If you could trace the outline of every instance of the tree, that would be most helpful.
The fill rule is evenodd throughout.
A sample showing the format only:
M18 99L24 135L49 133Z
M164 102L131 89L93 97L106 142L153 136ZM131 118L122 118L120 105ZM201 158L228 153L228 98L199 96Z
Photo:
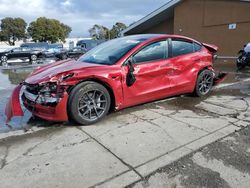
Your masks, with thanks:
M71 31L72 31L70 27L62 23L55 19L49 19L45 17L40 17L35 21L31 22L28 28L28 33L32 38L34 41L45 42L49 41L50 42L54 43L58 41L60 41L64 42L65 40L69 35Z
M121 32L128 27L123 23L119 22L118 22L114 25L113 25L112 29L110 31L110 37L111 39L120 37L121 36Z
M15 18L7 17L1 20L1 26L0 24L1 30L0 35L0 39L4 41L8 41L9 45L15 45L15 41L18 40L25 38L26 38L26 31L27 23L21 18Z
M110 38L109 33L110 35L109 30L107 27L100 25L96 24L91 28L89 30L90 36L94 39L98 40L102 40L109 39Z

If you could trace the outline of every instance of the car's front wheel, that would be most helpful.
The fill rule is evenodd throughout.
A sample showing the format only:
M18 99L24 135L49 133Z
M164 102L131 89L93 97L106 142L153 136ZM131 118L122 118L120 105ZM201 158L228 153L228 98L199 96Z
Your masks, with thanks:
M7 56L3 55L5 56L1 56L1 61L2 63L7 62L8 59Z
M194 91L195 95L200 97L203 96L204 96L210 93L212 89L214 77L213 72L210 70L203 70L203 71L199 73L196 83L196 86Z
M109 93L107 89L102 85L98 83L94 82L87 81L80 84L75 87L71 92L69 96L68 107L68 111L70 119L71 119L82 125L86 125L95 123L102 119L108 112L110 108L111 101Z

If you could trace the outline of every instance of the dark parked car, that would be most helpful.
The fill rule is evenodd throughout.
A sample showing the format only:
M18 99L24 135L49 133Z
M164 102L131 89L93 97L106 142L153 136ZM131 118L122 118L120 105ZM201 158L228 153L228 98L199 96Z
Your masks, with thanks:
M77 59L78 58L82 55L86 53L88 51L84 48L79 46L77 47L75 47L69 50L68 53L68 57Z
M63 60L69 58L78 58L82 55L87 52L86 48L78 46L68 50L64 48L63 48L62 44L50 44L48 50L47 49L44 53L45 57L55 57L60 60Z
M52 44L48 44L48 45L45 51L43 51L44 58L45 57L55 57L59 59L66 59L68 55L66 54L68 53L66 49L63 48L63 44L58 43L54 43Z
M6 65L8 60L11 59L23 59L21 60L29 59L31 63L32 62L36 61L38 57L40 57L42 55L41 51L37 50L34 50L30 48L24 47L20 47L9 50L7 50L5 51L0 53L1 64L4 65Z
M77 42L76 46L79 47L80 47L84 48L88 51L95 47L104 42L103 40L99 40L85 39L86 40L81 40Z
M31 43L33 42L29 43L24 43L20 45L20 47L24 47L29 48L36 50L47 50L49 46L50 45L46 42L41 42L33 43L35 42Z

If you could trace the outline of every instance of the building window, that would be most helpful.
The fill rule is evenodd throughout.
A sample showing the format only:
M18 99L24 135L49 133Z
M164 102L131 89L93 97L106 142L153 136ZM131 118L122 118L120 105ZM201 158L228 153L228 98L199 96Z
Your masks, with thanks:
M172 40L172 56L174 57L187 54L195 52L194 51L194 47L192 42L185 41L179 40Z
M135 63L141 63L146 62L159 60L164 59L167 57L168 51L167 45L167 41L159 41L161 42L156 42L149 45L145 47L136 54L133 57Z

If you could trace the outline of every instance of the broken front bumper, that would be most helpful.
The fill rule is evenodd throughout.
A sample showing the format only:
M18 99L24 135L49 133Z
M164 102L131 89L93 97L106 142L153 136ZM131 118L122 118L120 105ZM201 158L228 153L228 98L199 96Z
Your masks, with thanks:
M12 94L7 104L6 105L5 110L5 114L7 118L6 119L6 123L8 123L14 115L15 116L23 116L24 114L22 110L20 102L20 98L19 96L22 86L23 85L18 85L14 90L12 93Z
M20 96L21 95L22 104L34 115L46 120L55 121L66 121L68 120L67 111L67 106L68 96L67 92L64 92L62 97L59 98L55 97L45 97L40 95L36 95L26 90L25 86L21 85L18 85L14 90L11 97L8 102L5 109L5 113L7 117L6 122L7 124L11 119L12 117L17 116L23 116L23 113L21 105Z

